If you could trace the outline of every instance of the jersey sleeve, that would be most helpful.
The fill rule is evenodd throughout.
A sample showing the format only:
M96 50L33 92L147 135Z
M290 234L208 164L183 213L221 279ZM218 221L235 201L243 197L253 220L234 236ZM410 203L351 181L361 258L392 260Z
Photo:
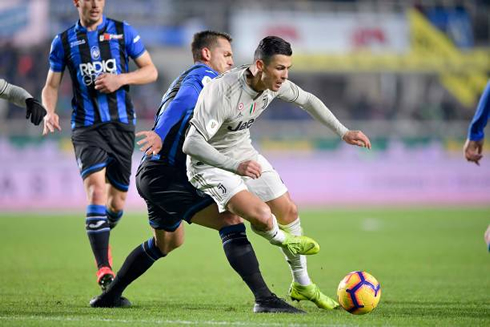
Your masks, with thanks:
M168 107L157 119L157 123L155 127L155 131L163 141L174 125L179 122L182 117L186 115L192 115L194 109L200 93L204 85L211 81L217 74L209 69L198 74L191 75L185 78L178 92L175 97L170 103Z
M65 64L64 54L64 50L62 44L61 39L59 35L57 35L53 40L51 46L49 58L50 69L54 72L58 72L59 73L64 71L66 63Z
M302 90L295 84L289 80L286 80L283 84L279 90L276 95L276 97L284 101L289 102L296 102L298 99L300 95Z
M204 137L207 141L213 137L228 117L229 108L227 99L222 94L219 90L219 83L208 83L203 89L198 99L192 120L190 122Z
M124 23L124 27L125 43L127 54L133 59L140 57L146 50L140 36L136 30L132 26L125 22Z
M468 138L473 141L479 141L484 139L484 129L487 124L488 119L490 114L490 80L489 80L483 93L480 99L478 104L477 109L471 122L469 128L468 134Z
M171 129L179 122L182 117L187 114L191 114L193 109L194 108L198 98L200 90L189 83L188 85L182 85L178 92L176 96L171 102L167 109L162 112L160 117L157 118L157 123L154 130L160 137L163 141Z

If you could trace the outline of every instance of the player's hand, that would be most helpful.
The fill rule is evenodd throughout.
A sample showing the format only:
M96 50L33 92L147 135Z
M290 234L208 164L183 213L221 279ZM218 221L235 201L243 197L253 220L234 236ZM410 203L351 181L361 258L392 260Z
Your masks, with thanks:
M61 128L59 124L59 116L55 113L48 113L44 118L44 127L42 135L46 135L49 133L54 133L56 129L61 132Z
M159 135L153 131L143 131L136 133L137 138L138 137L143 136L143 138L136 143L141 146L139 151L145 152L146 155L154 155L160 152L160 151L162 147L162 141Z
M464 146L464 155L467 161L472 162L473 162L478 165L479 165L479 161L482 159L483 155L481 154L482 152L484 141L483 139L479 141L472 141L468 139L467 139Z
M96 78L95 83L95 89L103 93L112 93L118 90L122 85L120 81L120 75L113 74L107 73L103 73Z
M33 98L29 98L25 100L26 104L26 119L30 119L30 120L34 125L38 126L46 115L47 111L46 110L38 100Z
M240 163L237 169L237 174L241 176L246 176L255 179L259 178L261 175L262 170L260 164L257 162L253 160L248 160Z
M366 148L371 149L371 144L369 139L362 131L352 130L354 131L349 131L345 133L342 139L347 143L353 145L355 145Z

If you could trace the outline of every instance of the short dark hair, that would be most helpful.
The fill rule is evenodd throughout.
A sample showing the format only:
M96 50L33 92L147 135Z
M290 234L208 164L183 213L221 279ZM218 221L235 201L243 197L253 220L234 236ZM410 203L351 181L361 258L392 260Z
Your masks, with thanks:
M191 48L194 61L202 60L201 54L201 50L205 48L211 48L216 45L219 38L223 38L227 40L231 43L233 38L227 33L207 30L194 34L192 43L191 44Z
M275 36L267 36L261 40L254 54L254 61L259 60L263 60L266 65L270 62L272 57L275 55L283 55L290 56L292 55L292 51L290 43L279 37Z

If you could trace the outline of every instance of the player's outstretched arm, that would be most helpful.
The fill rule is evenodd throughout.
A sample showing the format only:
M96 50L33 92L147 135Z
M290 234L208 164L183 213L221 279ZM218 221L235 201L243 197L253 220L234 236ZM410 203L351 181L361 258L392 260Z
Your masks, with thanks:
M343 135L342 139L347 143L353 145L355 145L366 148L371 149L371 144L369 139L362 131L354 130L349 130Z
M484 141L483 139L478 141L472 141L469 139L467 139L464 146L464 155L467 161L472 162L479 166L479 162L483 157L482 153Z
M47 114L44 119L44 124L43 135L47 135L49 133L54 133L56 129L62 131L59 122L59 116L55 112L55 110L58 98L58 92L63 74L58 72L54 72L50 70L47 77L46 83L42 91L42 101L47 111Z
M31 122L35 125L39 125L43 118L46 114L46 111L39 101L35 99L24 89L18 86L9 83L2 79L0 79L0 97L9 101L13 103L22 108L26 108L26 119L30 118Z

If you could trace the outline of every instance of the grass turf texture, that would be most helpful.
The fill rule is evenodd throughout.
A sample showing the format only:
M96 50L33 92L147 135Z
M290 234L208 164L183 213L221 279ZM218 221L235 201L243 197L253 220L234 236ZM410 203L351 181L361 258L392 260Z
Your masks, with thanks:
M95 267L84 230L83 210L79 215L0 214L0 326L115 326L186 325L285 326L357 325L432 326L490 326L490 258L483 241L483 234L490 220L490 209L397 209L337 210L324 211L302 211L302 220L306 234L318 240L322 248L319 254L308 258L309 274L327 295L335 296L337 285L344 275L353 270L366 270L380 281L383 294L378 308L367 316L353 316L344 311L325 312L308 303L294 304L307 311L308 315L252 314L253 297L239 277L228 265L217 233L194 225L186 227L186 244L155 264L145 275L130 286L125 293L135 306L129 309L93 309L88 306L89 299L100 292L95 282ZM272 290L284 298L291 280L289 271L281 252L251 232L247 224L249 237L254 245L265 278ZM144 213L126 215L113 233L111 241L116 269L120 267L125 257L132 249L150 236Z

